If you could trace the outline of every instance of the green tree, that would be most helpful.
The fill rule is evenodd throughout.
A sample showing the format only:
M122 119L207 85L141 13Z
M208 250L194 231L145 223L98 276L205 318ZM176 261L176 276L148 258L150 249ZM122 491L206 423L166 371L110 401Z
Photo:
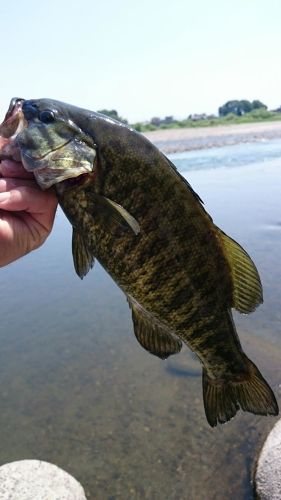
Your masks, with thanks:
M117 111L113 109L113 110L102 109L97 112L105 115L116 120L121 122L125 124L128 124L128 121L120 116L119 115Z
M260 101L258 100L253 100L252 103L252 110L255 109L259 109L261 108L268 109L268 107Z
M228 115L230 113L234 114L238 116L241 116L252 111L254 109L258 109L263 108L267 109L267 106L262 103L261 101L257 100L252 101L252 103L248 100L243 99L245 100L233 100L226 102L223 106L219 107L219 116L223 117L224 116Z
M240 116L245 113L247 113L251 111L252 109L252 105L250 101L246 100L240 100L238 106L240 112Z
M237 114L237 105L238 101L236 100L232 100L225 103L225 104L220 107L219 108L218 113L219 111L219 116L225 116L230 113Z
M238 100L233 100L226 102L224 105L219 108L219 116L225 116L230 113L232 113L238 116L240 116L246 112L252 111L251 110L251 104L249 101L245 100L240 101Z

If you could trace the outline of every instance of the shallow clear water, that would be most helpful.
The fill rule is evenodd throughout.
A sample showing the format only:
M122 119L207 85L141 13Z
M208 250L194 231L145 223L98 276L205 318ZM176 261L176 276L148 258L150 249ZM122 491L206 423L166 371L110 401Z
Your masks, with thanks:
M281 140L274 140L251 144L243 144L208 150L173 155L172 159L204 201L205 206L216 224L240 243L252 256L259 270L262 280L264 291L264 304L253 314L248 317L237 315L237 319L244 327L256 328L256 332L264 337L265 331L270 323L269 334L276 342L280 337L281 316L280 309L281 285L281 266L280 262L281 248Z
M280 159L281 151L281 139L269 140L262 139L258 142L252 143L246 143L221 147L215 147L208 149L204 149L200 151L196 150L182 153L176 153L171 156L180 171L188 173L192 170L204 170L222 168L236 167L254 164L258 162L267 162L276 159Z
M99 265L81 282L74 274L71 254L71 227L59 211L53 233L44 247L21 260L1 270L0 392L1 400L0 425L0 463L27 458L37 458L55 463L69 471L84 485L89 499L203 499L252 498L251 477L257 452L267 432L276 420L240 413L227 425L212 430L205 421L201 390L201 369L186 348L178 355L163 362L145 352L134 338L129 310L124 296ZM254 258L263 280L265 303L251 316L235 316L240 337L247 353L258 365L275 390L280 401L279 386L281 379L280 355L281 235L281 141L270 141L173 155L172 159L204 201L216 224L240 242Z

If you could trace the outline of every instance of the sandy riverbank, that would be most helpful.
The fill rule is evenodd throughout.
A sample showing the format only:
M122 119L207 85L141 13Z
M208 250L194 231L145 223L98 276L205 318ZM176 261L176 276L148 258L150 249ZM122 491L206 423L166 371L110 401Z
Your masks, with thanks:
M233 125L194 128L172 129L160 130L143 133L147 138L165 152L169 153L213 147L220 147L226 145L236 144L242 142L252 142L264 140L281 138L281 121L276 122L271 122L253 123Z

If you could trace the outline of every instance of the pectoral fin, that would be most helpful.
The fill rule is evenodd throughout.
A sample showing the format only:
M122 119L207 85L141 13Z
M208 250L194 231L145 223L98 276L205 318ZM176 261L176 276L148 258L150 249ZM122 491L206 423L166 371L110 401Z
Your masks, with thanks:
M89 271L93 267L95 259L93 255L89 251L86 245L83 236L76 230L78 229L73 229L72 240L72 247L73 261L76 273L82 279Z
M162 359L165 359L172 354L176 354L181 350L182 342L171 334L163 325L154 318L137 303L128 298L129 305L132 310L132 316L134 327L134 332L137 339L141 346L152 354L157 356Z
M124 227L129 227L133 231L136 236L140 231L140 227L137 221L125 208L113 201L108 198L101 195L95 194L94 199L95 203L105 215L107 215L112 218L120 225Z
M233 302L232 307L243 313L249 313L255 310L258 305L263 302L262 286L258 272L256 267L252 260L245 250L237 243L219 229L218 230L224 252L226 258L230 267L233 286Z

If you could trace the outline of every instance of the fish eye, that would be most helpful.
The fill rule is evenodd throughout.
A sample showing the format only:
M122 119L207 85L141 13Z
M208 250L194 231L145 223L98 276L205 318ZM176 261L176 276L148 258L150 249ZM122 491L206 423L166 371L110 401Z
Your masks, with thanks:
M39 116L40 121L44 123L50 123L54 121L55 119L55 113L53 111L49 110L45 110L41 112Z

